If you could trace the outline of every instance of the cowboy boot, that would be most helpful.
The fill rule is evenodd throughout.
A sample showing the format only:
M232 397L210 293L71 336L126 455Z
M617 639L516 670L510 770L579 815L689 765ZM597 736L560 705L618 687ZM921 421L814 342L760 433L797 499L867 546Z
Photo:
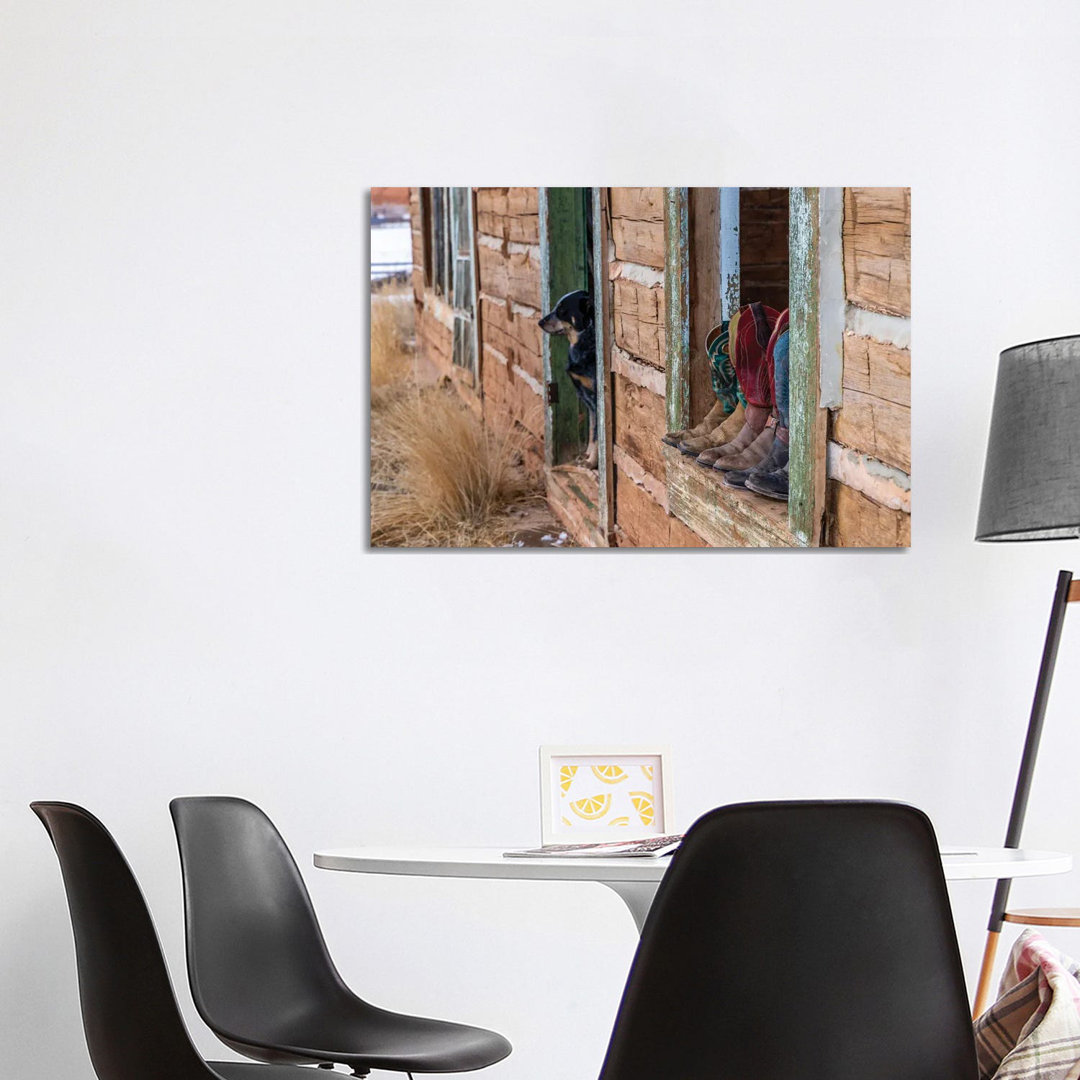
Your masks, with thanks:
M736 436L727 442L711 447L701 452L696 459L696 463L706 468L714 468L717 461L728 456L736 456L746 450L758 437L765 428L755 428L748 419Z
M724 421L727 416L723 403L717 400L702 421L693 427L684 430L667 432L662 437L662 443L677 447L682 440L699 437L708 434Z
M714 462L713 469L723 471L749 469L761 462L766 458L771 450L775 437L775 424L770 423L739 453L728 454L720 457Z
M789 498L789 472L787 460L783 466L771 472L753 475L748 478L746 484L747 489L767 497L787 502Z
M696 456L702 451L727 442L734 438L744 424L744 410L741 402L736 405L735 410L725 418L723 422L714 427L705 435L684 439L677 444L680 452L688 456Z
M772 447L767 457L757 465L750 468L725 472L724 481L725 486L737 488L749 488L750 482L782 468L786 469L789 451L788 444L778 437L773 440Z

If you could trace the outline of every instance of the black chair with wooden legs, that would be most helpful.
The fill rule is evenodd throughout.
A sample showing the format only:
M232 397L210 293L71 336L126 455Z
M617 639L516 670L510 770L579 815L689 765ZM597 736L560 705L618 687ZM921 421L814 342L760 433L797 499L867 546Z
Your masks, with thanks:
M369 1004L354 994L343 981L330 958L303 879L283 839L266 815L249 801L229 797L175 798L170 805L180 850L184 887L189 981L195 1005L204 1021L225 1044L258 1061L344 1064L361 1077L372 1069L417 1073L462 1072L483 1068L507 1057L512 1047L501 1035L482 1028L388 1011Z
M36 802L30 805L49 833L60 862L74 934L83 1022L90 1056L99 1080L310 1080L310 1072L293 1067L204 1061L192 1043L179 1011L151 916L128 864L106 828L89 812L70 803Z
M978 1069L961 962L937 842L927 817L910 806L877 802L796 802L733 805L709 812L690 829L661 884L645 924L602 1069L601 1080L941 1080L976 1080Z

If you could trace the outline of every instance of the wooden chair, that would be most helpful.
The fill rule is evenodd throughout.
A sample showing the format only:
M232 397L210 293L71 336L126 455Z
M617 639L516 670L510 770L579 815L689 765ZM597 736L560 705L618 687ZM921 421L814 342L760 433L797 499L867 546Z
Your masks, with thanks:
M1004 922L1026 925L1057 927L1080 927L1080 908L1036 908L1034 909L1021 909L1006 912L1003 917Z

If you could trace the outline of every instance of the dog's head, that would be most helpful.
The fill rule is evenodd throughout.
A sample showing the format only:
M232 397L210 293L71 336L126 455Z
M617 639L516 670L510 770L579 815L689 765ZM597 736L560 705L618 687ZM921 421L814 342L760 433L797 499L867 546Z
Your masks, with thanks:
M586 291L578 290L564 295L557 303L554 310L539 320L540 328L550 334L568 336L573 344L581 333L592 325L594 308L590 295Z

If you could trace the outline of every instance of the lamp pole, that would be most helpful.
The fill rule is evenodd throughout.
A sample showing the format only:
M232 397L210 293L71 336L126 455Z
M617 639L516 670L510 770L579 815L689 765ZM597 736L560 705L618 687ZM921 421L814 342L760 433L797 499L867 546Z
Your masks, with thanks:
M1042 657L1005 839L1005 848L1019 847L1042 731L1067 605L1071 600L1080 600L1080 589L1073 587L1073 574L1063 569L1058 576ZM988 931L972 1015L976 1018L984 1011L989 993L992 973L1012 880L1005 878L997 880L988 925Z

